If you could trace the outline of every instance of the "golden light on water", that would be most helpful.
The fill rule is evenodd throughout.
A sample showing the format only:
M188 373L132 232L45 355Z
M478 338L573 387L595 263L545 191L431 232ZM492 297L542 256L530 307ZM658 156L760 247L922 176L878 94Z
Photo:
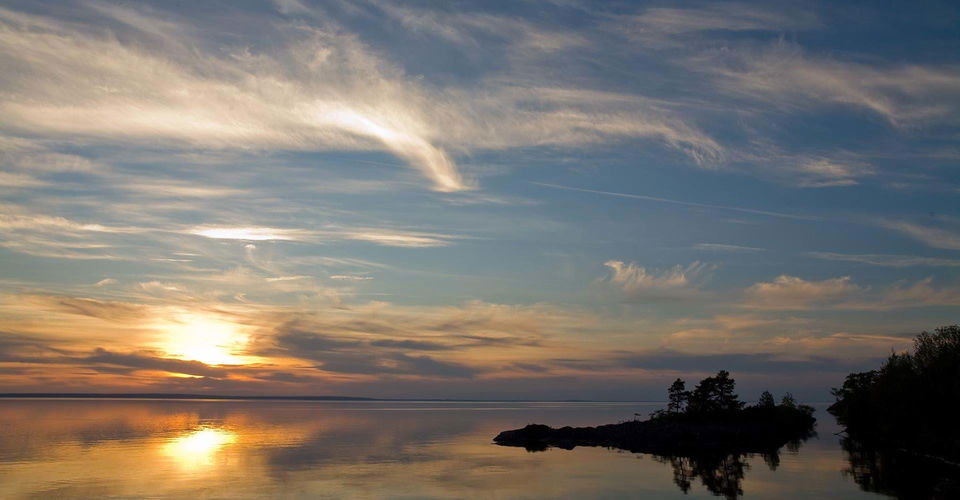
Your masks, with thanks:
M159 327L165 337L158 346L171 355L185 359L198 361L210 365L238 365L252 362L251 358L239 354L249 341L249 334L245 332L246 327L213 316L194 314L180 314L174 321L164 322Z
M223 449L236 441L237 437L236 433L220 428L204 428L199 430L192 431L167 442L163 448L164 454L175 461L179 465L187 469L194 469L201 467L214 465L218 456Z

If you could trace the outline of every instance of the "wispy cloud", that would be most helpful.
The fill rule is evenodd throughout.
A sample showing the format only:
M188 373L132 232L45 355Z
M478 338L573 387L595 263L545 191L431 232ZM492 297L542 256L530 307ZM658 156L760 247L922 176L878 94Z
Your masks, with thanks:
M933 227L904 221L892 221L881 223L885 226L899 231L932 247L953 250L960 250L960 229L954 228Z
M746 252L748 253L765 251L767 249L756 247L744 246L727 244L711 243L698 243L693 246L693 248L700 250L720 252L726 252L739 253Z
M814 220L819 218L814 216L792 214L770 211L738 207L708 204L641 195L625 193L579 188L539 182L534 182L535 185L557 189L605 195L623 198L634 199L679 205L700 208L705 208L714 209L774 217L802 220Z
M0 11L0 21L5 27L0 44L11 63L21 68L16 77L4 80L5 99L0 103L9 133L49 135L80 142L94 141L145 145L163 141L171 147L252 150L381 150L393 153L421 171L438 191L458 191L472 188L460 172L453 157L455 152L541 145L580 145L636 137L655 138L706 163L722 155L721 147L694 126L655 101L638 96L576 88L518 85L508 75L491 81L481 94L456 87L440 88L424 85L360 40L337 27L336 21L315 11L312 27L300 22L265 27L280 41L266 53L244 47L224 47L204 52L209 43L183 18L165 20L163 11L141 13L135 9L97 4L94 11L124 25L124 37L101 35L78 24L6 10ZM530 46L546 48L571 37L539 35L519 26L509 36L527 36ZM466 24L504 28L504 22L474 20ZM159 36L164 43L127 43L128 39L154 39Z
M756 283L745 290L745 302L741 305L747 308L785 311L796 310L889 310L930 307L944 307L960 305L960 288L947 285L936 286L932 277L921 279L912 283L901 281L888 286L875 288L858 286L850 277L832 278L818 281L808 280L793 276L781 275L771 282Z
M960 260L954 259L901 255L877 254L848 254L829 252L810 252L809 255L819 259L846 262L854 262L884 267L894 267L898 268L919 266L938 267L956 267L960 266Z
M763 309L798 310L808 309L817 305L835 304L839 301L852 297L861 291L861 288L853 283L850 277L833 278L819 281L810 281L794 276L782 275L770 282L763 282L754 284L745 291L750 307Z
M738 31L777 31L818 27L820 23L815 13L805 9L766 9L761 5L731 2L721 5L711 4L681 8L669 7L652 7L644 9L642 13L634 16L632 26L639 34L658 35L671 35L715 30Z
M633 263L612 260L604 263L612 272L607 281L612 284L619 286L629 297L640 299L676 298L687 298L698 295L700 287L707 276L714 270L715 266L697 261L685 266L677 265L671 268L663 270L651 270Z
M960 108L955 104L960 93L960 78L956 67L951 65L929 66L911 64L880 67L854 62L811 56L797 46L782 42L765 50L727 53L728 61L714 61L705 66L723 77L728 88L751 98L765 98L769 104L776 106L800 106L821 103L840 104L859 107L876 113L897 126L909 126L922 123L955 122L960 118Z
M315 230L260 227L226 227L212 226L191 229L189 233L208 238L244 241L303 241L321 243L329 241L350 240L369 242L384 246L415 248L440 247L450 245L452 241L463 237L445 234L411 231L371 228L328 228Z
M189 233L214 239L225 239L249 241L282 240L294 240L301 239L305 231L297 230L283 229L260 227L212 227L208 228L197 228L190 231Z

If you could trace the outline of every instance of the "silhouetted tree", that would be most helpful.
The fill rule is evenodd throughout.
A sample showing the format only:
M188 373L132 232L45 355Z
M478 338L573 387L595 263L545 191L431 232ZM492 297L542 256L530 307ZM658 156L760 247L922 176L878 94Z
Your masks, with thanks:
M686 409L689 393L685 388L685 383L682 379L677 378L668 389L669 402L668 403L668 413L679 413Z
M734 392L735 382L726 370L720 370L716 376L706 378L700 381L688 398L688 411L703 413L722 411L737 410L742 408L743 404Z
M797 402L791 392L787 392L783 397L780 403L780 406L791 408L797 408Z
M715 378L717 379L717 398L721 410L737 410L742 408L744 403L740 401L735 391L735 380L729 377L729 373L722 369Z
M766 408L771 408L776 406L776 404L773 395L768 391L763 391L759 398L758 402L758 406Z

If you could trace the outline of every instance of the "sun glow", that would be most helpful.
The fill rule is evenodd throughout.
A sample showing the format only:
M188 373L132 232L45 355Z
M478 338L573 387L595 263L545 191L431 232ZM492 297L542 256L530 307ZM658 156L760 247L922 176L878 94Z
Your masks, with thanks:
M249 334L245 332L245 326L225 321L215 317L190 314L184 314L177 317L175 321L166 322L160 326L165 337L160 346L165 351L172 355L186 359L198 361L210 365L227 365L246 364L252 362L249 356L238 355L249 341Z
M163 448L163 453L184 467L190 469L194 469L198 467L214 465L217 457L224 447L235 442L237 438L236 434L228 430L216 428L202 428L175 438L166 443Z

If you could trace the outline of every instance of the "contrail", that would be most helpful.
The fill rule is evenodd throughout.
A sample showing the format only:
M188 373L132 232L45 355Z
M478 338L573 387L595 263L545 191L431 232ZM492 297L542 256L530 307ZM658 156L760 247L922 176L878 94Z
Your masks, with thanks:
M707 204L670 199L650 196L579 188L540 182L530 182L536 185L558 189L606 195L625 198L659 202L693 207L719 209L759 215L800 220L819 220L820 217L813 216L792 214L729 206Z

